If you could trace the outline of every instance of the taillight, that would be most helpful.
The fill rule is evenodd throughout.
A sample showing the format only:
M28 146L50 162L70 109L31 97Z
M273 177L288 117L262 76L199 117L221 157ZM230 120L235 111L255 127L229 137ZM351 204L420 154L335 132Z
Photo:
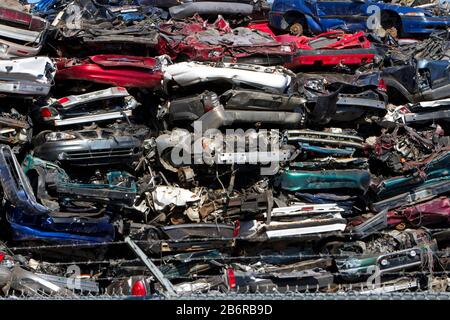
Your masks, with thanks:
M210 92L209 92L204 96L203 100L204 106L204 111L207 112L208 112L219 106L220 104L219 98L218 98L217 94Z
M237 237L239 235L240 225L240 221L238 220L236 220L234 224L233 237Z
M26 13L25 13L18 11L5 8L0 8L0 20L11 21L11 22L18 23L26 25L30 25L32 21L32 16Z
M65 97L58 99L58 102L61 104L63 104L69 101L70 99L68 97Z
M229 288L232 289L236 288L236 281L235 274L233 268L229 267L226 271L227 276L227 280Z
M384 80L383 79L379 79L378 84L378 90L385 92L387 91L387 86Z
M137 280L133 285L131 290L131 294L134 296L143 296L141 297L147 296L147 288L144 280Z
M41 107L40 114L41 112L41 117L45 119L51 118L52 116L51 110L47 107L43 107L42 109Z
M0 261L1 263L4 259L6 255L5 253L1 252L0 253Z
M213 106L211 104L207 103L205 103L204 107L204 111L207 112L211 111L213 108Z
M410 113L410 110L405 106L402 106L396 110L400 113L404 113L402 114L406 113Z
M375 146L375 151L376 155L380 156L381 155L382 155L383 150L381 144L378 144L378 142Z

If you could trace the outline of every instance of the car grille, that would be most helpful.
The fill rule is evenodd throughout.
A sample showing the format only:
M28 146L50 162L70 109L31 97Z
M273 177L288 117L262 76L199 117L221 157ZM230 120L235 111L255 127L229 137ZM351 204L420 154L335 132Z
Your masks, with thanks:
M129 157L137 155L138 151L133 148L116 148L112 149L102 149L83 151L66 152L66 160L75 160L92 159L120 157Z

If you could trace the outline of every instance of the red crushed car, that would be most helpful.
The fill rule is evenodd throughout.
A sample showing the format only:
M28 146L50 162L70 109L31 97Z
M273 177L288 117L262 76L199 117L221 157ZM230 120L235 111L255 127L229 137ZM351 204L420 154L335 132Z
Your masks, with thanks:
M161 62L158 58L118 55L98 55L92 56L85 59L65 58L61 58L55 59L57 68L56 80L78 80L89 81L97 83L108 84L115 86L128 87L154 88L158 86L163 78L163 74L161 70Z
M286 64L285 67L294 68L301 66L332 66L341 64L344 65L360 65L371 62L374 58L377 52L363 32L358 32L351 35L339 30L326 32L313 37L299 36L295 36L287 34L279 35L275 35L267 23L249 24L250 29L261 31L271 36L275 41L285 44L293 44L295 48L292 61Z
M294 52L295 48L292 44L286 43L286 44L275 41L270 35L260 31L242 27L238 28L232 29L226 20L219 16L217 20L211 24L204 20L197 15L192 18L181 21L177 21L173 20L159 25L160 35L160 39L158 48L159 54L167 54L173 59L184 60L188 59L198 61L224 61L229 62L252 63L266 65L283 64L290 61Z
M388 224L394 226L403 223L408 223L413 225L424 226L437 225L442 224L447 225L450 221L450 199L447 197L440 197L427 202L422 203L409 207L388 212L387 216L388 218Z
M159 26L160 36L158 48L159 54L167 54L173 59L203 61L219 61L245 63L252 63L264 65L283 65L288 68L294 69L303 66L312 66L361 65L372 61L377 53L363 32L352 34L346 34L341 31L332 31L313 37L285 35L275 35L266 23L252 24L248 27L244 27L232 29L227 22L220 16L212 25L200 17L196 16L188 20L182 21L170 21Z

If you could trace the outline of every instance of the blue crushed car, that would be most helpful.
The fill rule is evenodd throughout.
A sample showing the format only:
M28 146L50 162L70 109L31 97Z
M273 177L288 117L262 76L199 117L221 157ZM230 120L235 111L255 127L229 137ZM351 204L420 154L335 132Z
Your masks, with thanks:
M108 242L113 240L115 235L115 230L108 215L104 214L96 214L54 211L37 201L28 178L22 169L10 147L6 145L0 145L0 182L7 200L5 208L6 214L6 218L11 228L12 233L12 237L15 241L38 240L61 243L100 242Z
M367 0L275 0L269 15L270 25L279 30L288 30L292 33L298 35L309 33L316 34L332 29L342 29L348 32L365 31L372 29L376 26L374 18L379 16L378 24L393 35L410 36L425 36L435 31L445 29L450 25L450 16L436 16L426 9L408 7Z

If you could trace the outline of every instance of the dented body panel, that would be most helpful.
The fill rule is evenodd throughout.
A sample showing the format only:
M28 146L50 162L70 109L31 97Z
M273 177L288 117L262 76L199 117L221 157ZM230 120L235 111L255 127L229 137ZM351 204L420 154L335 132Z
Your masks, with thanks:
M24 12L4 7L0 7L0 59L7 59L17 57L29 57L38 55L43 45L49 26L48 22L43 19Z
M0 60L0 93L7 93L15 95L38 96L46 96L49 92L52 85L56 70L54 65L50 59L46 57L35 57L33 58L23 58L11 60Z
M83 60L64 58L57 59L57 69L56 78L60 80L78 80L89 81L125 87L135 87L154 88L160 85L162 78L161 67L158 59L140 57L117 55L100 55L92 56Z

